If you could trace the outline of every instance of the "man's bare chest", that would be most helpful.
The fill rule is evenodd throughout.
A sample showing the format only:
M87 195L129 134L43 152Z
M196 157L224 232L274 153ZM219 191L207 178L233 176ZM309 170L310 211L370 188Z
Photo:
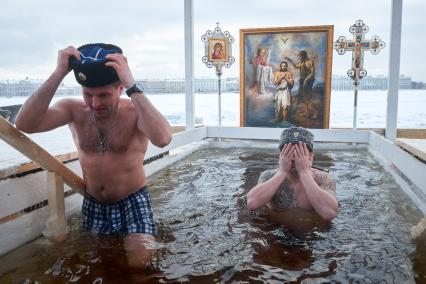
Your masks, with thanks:
M309 201L303 188L303 186L300 182L296 183L292 183L287 178L280 186L280 187L274 196L273 201L274 204L277 208L282 209L293 208L297 207L306 209L310 209L311 205Z
M88 121L74 127L74 135L78 144L79 149L85 152L111 152L122 153L128 151L129 148L136 135L136 124L134 124L121 120L114 121L109 124L98 125L93 121Z

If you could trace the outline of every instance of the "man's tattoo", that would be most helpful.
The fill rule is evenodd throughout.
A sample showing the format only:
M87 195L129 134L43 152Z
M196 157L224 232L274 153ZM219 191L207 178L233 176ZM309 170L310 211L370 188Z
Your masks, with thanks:
M271 201L275 207L282 209L297 207L297 201L294 195L294 190L290 183L287 177L280 186L276 193ZM336 196L336 186L335 182L328 173L321 171L314 170L313 175L314 180L320 188ZM261 174L259 178L258 183L262 183L268 180L273 177L277 170L266 170Z
M275 207L282 209L297 207L297 202L294 197L294 190L287 179L285 179L274 196L272 200L272 204L273 203Z
M324 172L314 171L314 180L320 188L334 195L336 194L336 184L334 180L330 177L330 175Z
M297 203L294 197L294 191L288 180L289 179L285 179L278 190L275 194L272 200L273 205L278 208L283 209L294 207L297 207ZM273 177L277 170L266 170L260 175L258 183L262 183L268 180Z

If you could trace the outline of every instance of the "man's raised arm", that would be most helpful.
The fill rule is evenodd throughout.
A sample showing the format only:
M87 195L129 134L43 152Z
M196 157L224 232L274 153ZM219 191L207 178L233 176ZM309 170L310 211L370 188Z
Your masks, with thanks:
M14 123L18 129L27 133L31 133L47 131L69 123L72 119L70 108L68 107L70 102L67 100L63 100L55 104L49 108L49 105L58 87L66 75L70 72L69 63L69 59L72 55L79 59L81 54L72 46L58 52L58 60L56 69L50 76L30 98L28 98L21 108Z
M153 144L159 147L164 147L168 145L172 138L172 134L170 125L161 113L157 110L143 93L134 93L131 97L132 102L135 107L138 117L137 125L139 130L144 133ZM126 57L121 54L110 54L105 57L110 61L105 64L107 66L113 67L116 71L120 79L121 83L127 90L135 84L135 81L128 65Z

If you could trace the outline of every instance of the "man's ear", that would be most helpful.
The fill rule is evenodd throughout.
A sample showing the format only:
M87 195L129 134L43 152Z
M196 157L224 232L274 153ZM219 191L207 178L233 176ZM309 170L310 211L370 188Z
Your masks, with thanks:
M124 93L124 87L120 82L119 87L119 91L120 95Z

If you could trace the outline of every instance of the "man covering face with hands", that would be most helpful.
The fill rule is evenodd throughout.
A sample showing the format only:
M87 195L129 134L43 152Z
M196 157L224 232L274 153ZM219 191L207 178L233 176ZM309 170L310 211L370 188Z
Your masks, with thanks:
M281 135L279 148L280 152L279 156L278 169L266 170L260 175L258 183L255 187L250 190L247 196L247 205L250 210L255 210L265 205L271 209L282 211L294 208L298 208L310 211L315 211L323 220L330 221L337 215L338 204L335 192L336 188L335 183L329 174L323 171L312 168L313 158L313 151L314 137L312 133L305 129L298 127L292 127L284 130Z

